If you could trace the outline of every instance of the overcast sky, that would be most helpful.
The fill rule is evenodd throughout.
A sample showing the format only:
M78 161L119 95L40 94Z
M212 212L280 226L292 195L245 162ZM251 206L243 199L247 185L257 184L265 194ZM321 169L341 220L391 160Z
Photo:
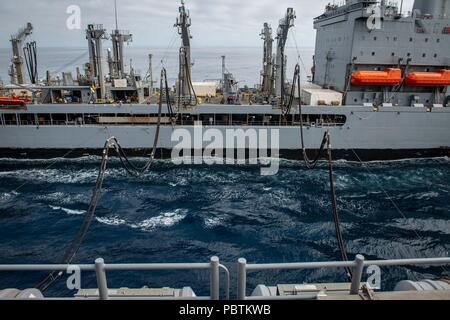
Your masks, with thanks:
M279 20L284 14L287 7L293 7L297 14L295 33L297 42L300 47L314 47L315 35L312 25L312 19L322 13L326 4L334 1L328 0L185 0L191 13L192 22L193 46L202 47L220 46L225 47L254 47L262 45L259 36L263 22L269 22L275 31ZM42 47L84 47L86 42L83 29L89 23L103 24L108 31L114 28L114 0L0 0L0 47L9 47L10 35L27 22L33 23L35 30L32 38ZM167 47L175 32L174 23L178 13L179 0L117 0L119 12L119 29L130 30L134 36L134 47ZM81 20L82 30L67 30L66 21L69 15L66 13L67 7L74 4L81 8ZM405 0L404 11L411 10L413 0Z

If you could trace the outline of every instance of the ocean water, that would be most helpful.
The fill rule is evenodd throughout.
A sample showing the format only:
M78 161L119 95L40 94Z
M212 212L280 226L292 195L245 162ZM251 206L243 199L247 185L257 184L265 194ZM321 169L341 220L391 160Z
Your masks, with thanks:
M114 158L109 164L103 191L96 217L74 263L92 263L96 257L103 257L107 263L207 262L214 254L235 274L237 258L244 257L251 263L321 261L339 260L330 206L326 163L322 163L316 170L308 171L302 162L283 161L278 176L262 177L258 166L175 166L169 161L158 161L149 173L140 178L129 177ZM443 158L387 162L357 163L338 161L335 165L335 181L346 249L351 260L358 253L370 259L445 257L450 255L450 159ZM91 157L72 160L0 160L0 264L21 263L57 263L79 228L87 209L99 166L99 158ZM192 272L108 272L108 286L113 287L170 286L175 287L192 286L197 294L208 294L208 273ZM249 290L260 284L346 281L343 270L309 270L303 271L249 273L248 281ZM385 290L392 289L396 282L405 279L418 280L428 277L438 278L449 273L442 267L382 268L382 285ZM10 287L31 288L44 277L46 273L1 273L0 288ZM65 279L61 279L46 294L68 296L72 293L65 289ZM96 283L93 273L83 273L82 287L94 287ZM237 280L232 277L233 288Z
M193 63L192 74L193 81L216 80L221 79L222 65L221 56L226 55L226 65L229 72L233 73L241 87L246 86L253 87L260 82L260 74L262 67L263 52L261 48L192 48L192 59ZM127 47L125 51L125 68L128 72L131 63L137 73L145 76L148 70L148 54L154 54L153 65L154 80L159 79L161 68L166 67L170 83L174 84L178 74L178 39L172 39L166 48L145 48ZM77 66L83 72L83 65L89 60L87 48L38 48L38 72L40 80L46 77L46 71L50 70L55 78L63 72L72 72L75 78ZM288 60L287 78L292 79L295 64L300 63L302 67L302 76L305 81L310 74L313 61L314 49L290 47L285 50ZM9 83L8 69L11 63L11 54L9 49L0 49L0 77L5 83ZM104 69L107 74L106 57Z

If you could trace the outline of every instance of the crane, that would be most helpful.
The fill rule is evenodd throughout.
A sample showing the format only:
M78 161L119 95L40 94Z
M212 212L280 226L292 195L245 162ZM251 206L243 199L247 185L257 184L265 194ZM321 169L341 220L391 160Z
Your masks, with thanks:
M17 34L11 36L12 51L13 53L12 64L10 72L11 82L17 84L25 84L25 74L23 58L21 54L24 40L30 35L32 34L33 28L32 23L28 23L25 27L19 30Z
M196 104L196 99L191 78L191 52L190 41L192 37L190 33L191 20L188 12L185 7L185 1L182 0L179 9L180 16L177 20L175 25L178 29L178 33L181 35L182 45L180 49L179 64L178 90L178 104L191 105Z
M277 33L277 49L275 71L275 89L276 97L283 101L285 94L286 65L286 61L285 48L288 36L289 29L294 26L294 23L296 16L293 8L288 8L285 17L282 19L280 21Z
M261 89L261 94L263 98L267 101L269 97L273 94L273 44L272 29L268 23L264 23L263 29L260 35L264 42L263 65L263 69L261 73L262 78Z

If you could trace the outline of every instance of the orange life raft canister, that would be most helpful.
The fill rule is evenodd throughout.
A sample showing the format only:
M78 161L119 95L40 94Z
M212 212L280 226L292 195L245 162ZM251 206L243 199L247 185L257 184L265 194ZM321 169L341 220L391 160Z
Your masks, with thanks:
M368 86L366 85L379 86L392 86L399 85L402 81L402 73L401 69L395 68L389 68L384 71L358 71L352 74L351 82L353 85Z
M410 86L446 86L450 85L450 70L441 70L438 72L415 72L409 73L406 79L406 84Z

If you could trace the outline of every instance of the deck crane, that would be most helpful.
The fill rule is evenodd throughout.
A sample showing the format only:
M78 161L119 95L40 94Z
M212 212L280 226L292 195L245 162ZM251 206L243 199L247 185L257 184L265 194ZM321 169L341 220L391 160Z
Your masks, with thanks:
M262 79L261 86L261 95L264 100L268 101L269 97L273 95L273 43L274 41L272 35L272 29L268 23L264 23L263 29L260 35L264 42L263 67L261 74Z
M179 60L179 70L177 94L178 94L178 104L185 105L183 106L196 104L196 99L191 77L191 52L190 41L192 38L190 31L191 21L189 12L185 7L185 1L182 0L179 9L180 16L177 19L175 26L178 28L178 32L181 36L182 42L182 46L180 47Z
M12 49L13 53L12 64L10 71L11 83L18 84L25 84L25 79L24 60L22 56L22 51L23 43L28 36L32 34L33 28L32 23L28 23L25 27L19 30L17 34L11 36Z
M285 17L282 19L280 21L277 33L277 49L275 71L275 93L277 98L283 103L285 95L286 73L287 59L285 53L285 48L288 36L289 29L294 26L294 22L296 17L295 11L291 8L288 8Z

